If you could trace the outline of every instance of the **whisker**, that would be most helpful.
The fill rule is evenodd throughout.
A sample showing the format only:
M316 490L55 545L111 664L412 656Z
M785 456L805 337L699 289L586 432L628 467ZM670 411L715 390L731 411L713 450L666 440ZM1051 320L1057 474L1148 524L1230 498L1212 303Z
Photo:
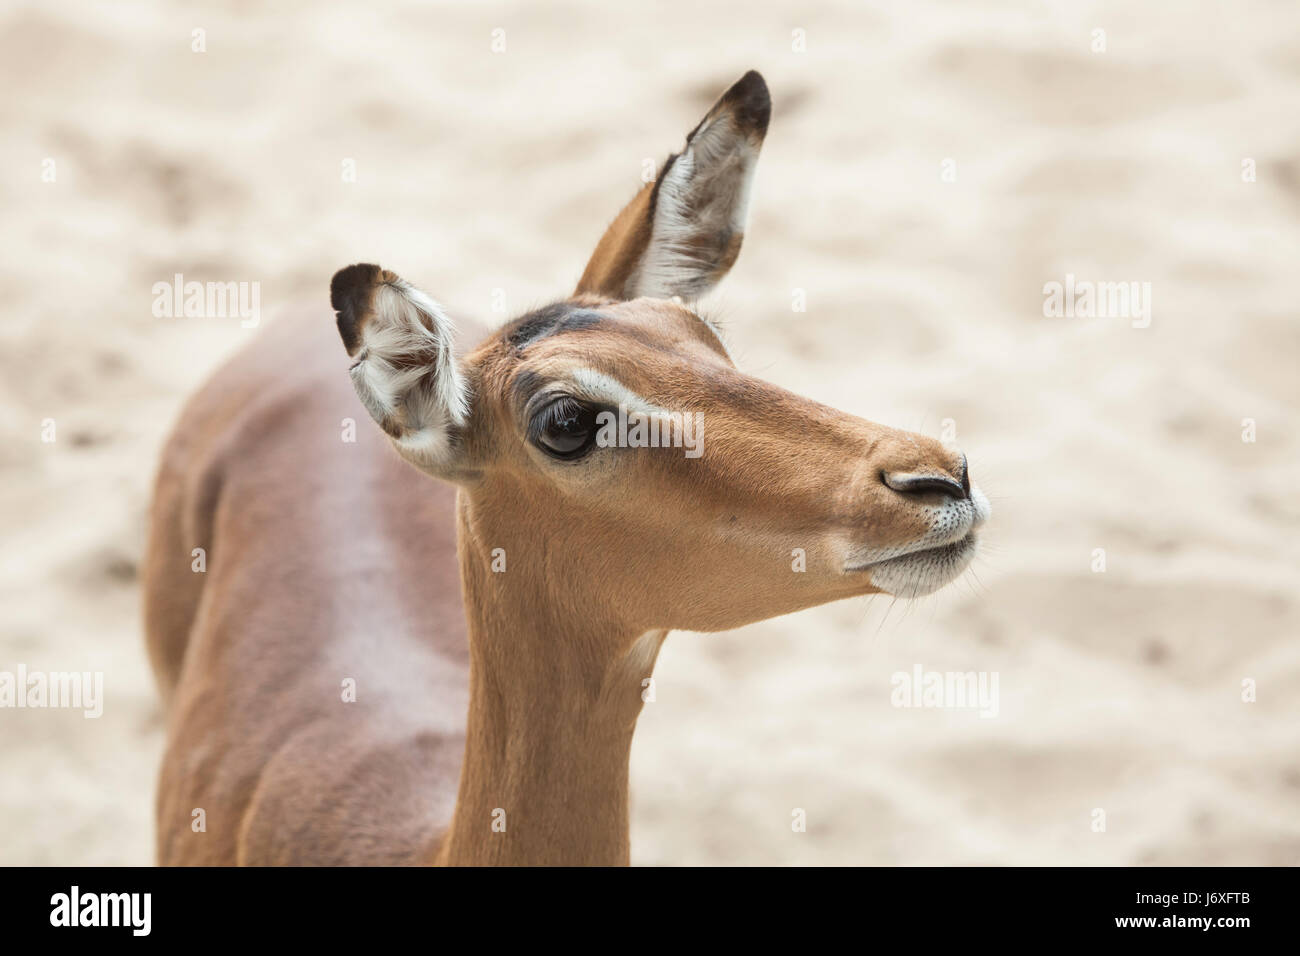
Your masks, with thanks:
M895 604L896 604L898 599L897 596L892 596L893 598L878 626L876 634L878 637L883 629Z

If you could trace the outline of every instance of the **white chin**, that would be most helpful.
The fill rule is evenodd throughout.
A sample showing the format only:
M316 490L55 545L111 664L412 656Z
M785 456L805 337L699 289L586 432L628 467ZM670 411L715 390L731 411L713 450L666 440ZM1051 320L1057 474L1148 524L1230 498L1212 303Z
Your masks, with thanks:
M911 554L879 563L871 568L872 586L897 597L913 598L931 594L953 581L968 567L975 554L977 545L976 534L972 532L959 541L937 548Z

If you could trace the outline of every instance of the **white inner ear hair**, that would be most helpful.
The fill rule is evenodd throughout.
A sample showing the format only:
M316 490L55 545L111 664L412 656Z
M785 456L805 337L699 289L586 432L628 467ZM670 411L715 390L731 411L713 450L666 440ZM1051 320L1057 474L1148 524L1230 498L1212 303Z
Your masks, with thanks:
M389 430L394 443L409 456L434 465L445 458L452 445L451 429L465 424L468 419L468 396L452 351L454 326L440 306L430 297L401 279L381 284L373 293L373 313L362 328L362 346L350 374L358 395L368 412Z
M698 298L713 286L720 263L712 257L719 245L708 237L744 234L752 177L758 154L744 134L737 130L731 116L724 113L697 131L686 148L669 169L660 184L649 245L631 281L633 296Z

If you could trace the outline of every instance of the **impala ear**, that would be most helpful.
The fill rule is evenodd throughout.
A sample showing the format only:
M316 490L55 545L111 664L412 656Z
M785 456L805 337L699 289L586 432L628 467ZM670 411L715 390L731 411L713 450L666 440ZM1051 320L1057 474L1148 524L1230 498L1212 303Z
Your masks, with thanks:
M690 135L682 152L669 157L655 182L648 184L616 218L601 239L577 287L576 293L595 293L625 300L641 296L697 298L709 290L727 273L738 256L746 224L750 187L772 108L767 87L761 75L752 70L725 92Z
M338 328L349 355L355 360L349 374L361 403L409 461L441 477L452 477L461 444L461 433L468 419L469 397L452 350L454 327L437 302L398 276L373 264L356 264L336 272L331 283L331 303L336 311Z

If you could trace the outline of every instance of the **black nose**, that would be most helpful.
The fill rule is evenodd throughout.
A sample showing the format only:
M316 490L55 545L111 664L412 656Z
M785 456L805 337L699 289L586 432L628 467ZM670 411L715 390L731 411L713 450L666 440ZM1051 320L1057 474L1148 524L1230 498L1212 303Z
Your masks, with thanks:
M960 469L960 481L947 475L938 474L889 472L883 473L882 479L887 486L900 493L906 494L938 493L959 500L970 498L970 484L969 469L964 455Z

